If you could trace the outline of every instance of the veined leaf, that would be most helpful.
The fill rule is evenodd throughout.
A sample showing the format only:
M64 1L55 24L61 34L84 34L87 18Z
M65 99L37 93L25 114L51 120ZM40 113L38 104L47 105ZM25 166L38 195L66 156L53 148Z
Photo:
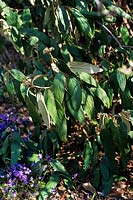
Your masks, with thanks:
M69 66L71 71L74 73L76 73L80 72L78 73L82 72L80 73L84 72L90 74L99 73L97 72L102 72L103 70L103 69L98 67L98 66L93 65L89 63L76 61L72 61L74 62L68 62L68 66ZM84 74L80 75L83 76L83 75Z
M54 123L56 123L57 117L57 111L55 101L54 96L51 90L50 89L46 89L44 93L44 97L48 111L50 115L51 116Z
M65 90L65 77L63 73L60 72L56 74L53 81L53 88L55 100L56 100L62 104L64 98Z
M77 79L73 77L71 77L67 79L68 85L68 92L71 100L71 104L72 104L74 110L79 110L82 100L82 91L79 83Z
M15 79L21 82L23 82L26 78L26 76L20 71L16 69L12 69L9 71L10 73L13 77Z
M48 128L50 128L50 118L49 113L46 106L44 99L44 97L41 93L37 93L37 100L39 111L42 116L43 120L47 127Z

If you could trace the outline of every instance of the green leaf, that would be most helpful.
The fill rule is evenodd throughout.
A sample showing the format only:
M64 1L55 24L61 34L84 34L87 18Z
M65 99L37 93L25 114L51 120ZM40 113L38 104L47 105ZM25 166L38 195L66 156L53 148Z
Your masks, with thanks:
M128 134L131 139L133 139L133 131L130 131Z
M97 189L98 189L100 181L100 177L101 179L100 175L100 171L99 167L94 167L93 170L93 186Z
M59 146L59 143L57 133L54 131L50 131L48 134L49 137L53 145L53 154L55 150L57 148L58 150Z
M5 139L3 143L1 148L0 149L0 155L2 155L2 157L3 161L4 161L7 155L8 150L9 148L8 149L9 145L9 136L11 135L8 135Z
M53 81L53 88L55 100L56 100L62 104L63 100L64 100L65 90L65 80L66 82L64 74L61 72L60 72L56 74Z
M65 110L63 106L59 103L57 101L56 105L57 109L57 118L55 126L56 126L56 130L60 139L62 142L66 142L67 140L67 123L66 119Z
M68 173L65 168L61 163L61 162L55 159L51 159L53 160L50 160L50 164L54 171L59 172L63 174L69 175L68 174Z
M42 116L43 120L47 127L48 128L50 128L50 118L49 113L46 106L44 99L44 95L43 97L42 93L38 92L40 93L37 93L37 99L38 107L39 111Z
M127 19L131 19L131 16L128 14L122 9L116 5L112 4L113 5L108 6L108 9L113 12L115 13L116 11L117 15L118 15Z
M104 196L106 197L109 193L111 191L113 180L113 176L114 175L110 174L110 171L108 165L109 165L108 160L104 157L100 165L101 172L102 176L102 184L104 192Z
M66 102L67 100L67 106L70 113L74 118L74 119L79 121L81 124L85 124L86 121L84 113L82 106L80 106L79 110L74 110L71 104L71 101L69 97L68 96Z
M46 104L46 106L50 115L51 116L54 123L56 123L57 117L57 111L54 97L53 93L50 89L46 89L44 93L44 97Z
M116 147L114 142L113 139L111 132L106 128L102 130L100 134L100 138L105 152L105 154L107 157L109 161L109 166L111 170L113 173L117 173L118 172L118 168L116 163L115 158Z
M30 115L32 117L33 121L35 124L39 124L40 126L41 122L41 119L36 106L32 103L31 99L27 96L25 96L25 102Z
M125 44L127 45L128 44L130 35L128 30L126 26L124 24L122 27L121 25L120 32L121 32L122 40L124 43Z
M11 167L17 163L21 153L21 147L20 143L16 142L18 141L13 141L11 144Z
M16 69L12 69L8 72L13 76L13 78L21 82L24 82L22 81L26 80L26 76L20 71Z
M79 75L81 76L81 80L83 76L86 77L85 79L87 80L87 75L84 73L90 74L99 73L97 72L102 72L103 70L103 69L98 67L98 66L93 65L89 63L76 61L72 61L74 62L68 62L68 66L69 66L71 71L76 74L79 73L80 73ZM89 75L88 76L89 78Z
M126 86L126 78L125 74L124 74L118 70L117 69L117 73L116 74L118 83L121 90L124 91Z
M98 83L97 82L91 75L84 72L79 72L81 73L78 73L80 79L86 83L93 86L97 87Z
M91 95L87 95L87 97L84 107L84 109L87 115L91 120L94 116L95 107L93 97Z
M76 78L72 77L68 77L67 82L68 91L70 98L72 106L74 110L79 110L82 100L82 92L79 82Z
M31 162L38 163L36 162L40 161L40 159L37 153L33 153L32 155L28 160Z
M105 91L98 85L98 87L96 88L92 88L92 87L88 90L92 93L91 94L96 96L101 100L105 107L106 106L108 108L110 108L110 102L108 97Z
M74 16L77 23L81 32L87 37L89 36L91 39L93 36L92 31L89 23L85 17L83 16L79 10L74 8L70 8L70 10L73 16Z
M39 200L43 200L47 198L48 196L49 198L49 196L52 192L52 190L56 187L59 182L59 176L58 172L53 172L51 176L50 177L49 181L48 182L45 186L41 191L39 196Z
M93 150L91 144L91 142L87 141L86 140L85 146L85 150L84 163L84 168L85 170L89 169L92 162L92 158Z

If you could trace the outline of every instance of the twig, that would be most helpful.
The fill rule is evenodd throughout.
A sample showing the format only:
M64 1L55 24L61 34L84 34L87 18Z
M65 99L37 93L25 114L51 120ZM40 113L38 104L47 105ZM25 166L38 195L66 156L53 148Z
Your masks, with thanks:
M112 37L117 43L122 50L123 48L123 47L119 41L115 36L105 25L100 23L100 22L97 21L97 23L101 25Z

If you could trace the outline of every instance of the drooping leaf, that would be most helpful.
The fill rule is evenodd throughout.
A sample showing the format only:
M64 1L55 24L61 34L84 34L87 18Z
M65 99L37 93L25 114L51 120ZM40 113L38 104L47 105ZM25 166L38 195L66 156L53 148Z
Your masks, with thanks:
M37 124L41 124L41 119L36 106L32 103L31 99L27 96L25 96L25 102L30 115L32 118L34 123Z
M112 135L110 131L106 128L102 130L100 134L100 138L105 152L105 156L106 155L108 159L110 164L109 165L110 168L113 173L117 173L118 171L118 167L115 160L115 156L116 150L115 143L114 143Z
M81 104L82 98L82 92L79 82L76 78L72 77L71 77L67 79L67 84L68 92L70 97L71 103L73 107L74 110L79 110Z
M85 78L85 75L87 78L87 75L84 74L86 73L89 74L99 73L97 72L102 72L103 70L103 69L98 67L98 66L93 65L89 63L76 61L72 61L74 62L68 62L68 66L69 66L71 71L74 73L80 73L81 79L84 75Z
M55 126L56 126L56 130L61 141L66 142L67 138L67 123L66 119L65 110L63 106L59 103L57 101L56 105L57 109L57 118Z
M105 91L98 85L98 87L94 88L91 87L89 90L91 93L91 94L96 96L103 102L104 106L106 106L108 109L110 106L110 102L108 97Z
M56 74L53 81L53 87L55 100L56 100L62 104L64 98L65 90L65 86L66 88L65 83L65 77L63 73L61 72L60 72Z
M74 16L80 30L87 38L89 36L91 39L93 36L90 24L89 23L85 17L83 16L79 10L74 8L70 8L70 10L73 16Z
M80 79L86 83L93 86L97 87L98 83L96 81L91 75L84 72L79 72L81 73L78 73Z
M51 175L49 180L45 186L41 191L39 196L39 200L43 200L47 198L47 196L48 198L54 188L56 187L59 182L59 176L58 172L53 172L52 175Z
M91 120L94 116L95 107L93 97L91 95L87 95L87 97L84 107L84 109L87 115Z
M125 74L124 74L118 70L117 71L117 75L116 73L118 83L121 90L124 91L126 86L126 78Z
M84 163L84 168L85 170L89 169L92 161L92 157L93 151L91 144L91 142L90 141L86 141L85 146L85 150Z
M61 162L56 159L52 159L51 161L50 159L50 163L51 167L55 170L54 171L64 174L68 175L68 173L64 166L63 166Z
M43 97L42 93L38 92L37 95L37 99L38 107L39 111L42 116L43 120L47 127L48 128L50 128L50 118L49 113L46 106L44 99L44 95Z
M21 153L21 147L20 143L16 142L18 141L13 141L11 144L11 166L15 165L18 161L19 157Z
M21 82L24 82L22 81L26 80L26 76L20 71L16 69L12 69L11 68L10 73L13 77L15 79Z
M113 180L113 174L110 173L109 165L108 160L106 157L104 157L100 165L101 172L102 176L102 184L104 192L104 196L106 197L109 193L111 191Z
M85 124L85 120L86 122L85 117L85 116L82 106L80 106L79 110L74 110L71 104L71 101L69 97L68 97L66 101L67 101L67 106L69 111L74 118L74 119L79 121L81 124Z
M51 116L54 123L56 123L57 117L57 111L54 97L53 93L50 89L46 89L44 93L44 97L46 104L46 106L50 115Z

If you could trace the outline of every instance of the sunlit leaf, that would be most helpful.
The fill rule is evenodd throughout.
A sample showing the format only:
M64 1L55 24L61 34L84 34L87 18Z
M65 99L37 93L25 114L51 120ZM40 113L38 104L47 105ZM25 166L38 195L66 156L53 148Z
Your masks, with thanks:
M26 78L26 76L20 71L16 69L12 69L11 68L10 73L13 77L15 79L21 82L23 82Z
M68 67L69 65L70 69L73 73L84 72L90 74L99 73L97 72L102 72L103 70L104 69L100 68L97 66L84 62L72 61L74 62L68 62Z
M49 113L46 106L44 99L44 97L41 93L37 93L37 100L39 112L41 113L43 120L47 127L50 128L50 118Z
M54 122L55 123L56 123L57 117L57 111L54 97L53 93L50 89L46 89L44 93L44 96L47 108L49 113L52 118L52 119Z

